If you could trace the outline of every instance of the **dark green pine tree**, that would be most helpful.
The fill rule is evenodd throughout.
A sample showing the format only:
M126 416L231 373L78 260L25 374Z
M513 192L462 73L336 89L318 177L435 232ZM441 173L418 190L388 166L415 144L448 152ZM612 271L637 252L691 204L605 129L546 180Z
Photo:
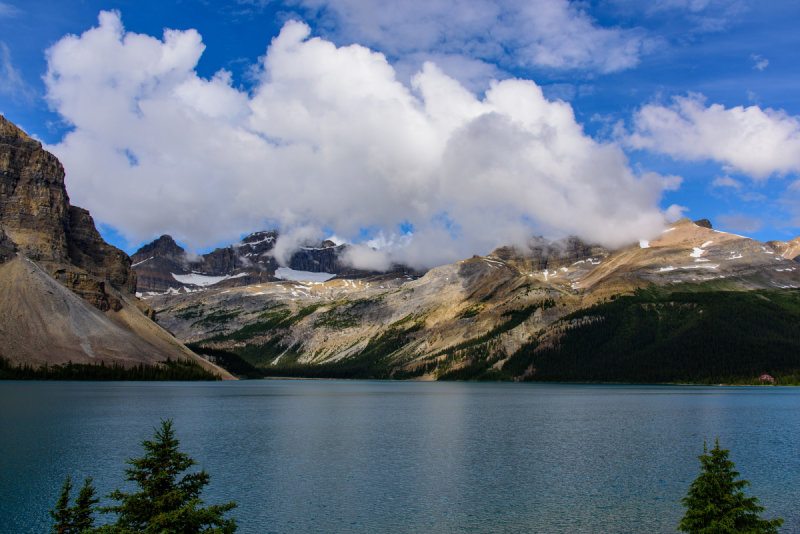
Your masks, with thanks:
M65 534L71 531L71 513L69 508L70 492L72 488L71 477L67 476L65 483L62 487L62 491L54 509L49 512L55 523L52 527L52 532L58 534Z
M93 517L94 507L99 501L95 496L95 489L91 484L92 478L86 478L73 507L69 507L70 493L72 486L69 475L62 487L62 491L54 510L49 511L51 516L56 522L52 527L52 534L78 534L90 531L94 521Z
M777 533L784 519L765 520L758 515L764 511L755 497L746 497L742 489L750 483L745 480L736 480L740 474L733 470L735 464L728 458L729 450L720 448L718 438L714 448L709 452L704 442L704 453L698 457L701 462L702 473L692 482L686 497L680 501L687 510L679 525L677 530L693 534L764 533Z
M91 484L93 478L86 478L76 500L73 509L73 524L75 528L75 532L89 532L94 522L93 514L95 510L95 505L100 501L95 495L95 489Z
M194 534L198 533L219 534L234 533L237 527L235 520L223 518L223 514L236 506L234 502L204 507L200 495L203 488L209 481L210 476L202 470L197 473L186 474L179 479L179 475L197 462L178 450L179 441L175 438L171 421L162 421L160 429L156 430L153 441L146 440L142 442L145 452L144 457L126 460L131 467L126 470L127 480L135 482L141 490L135 493L125 493L117 489L109 495L118 505L102 509L103 513L118 513L117 521L112 525L102 527L97 531L109 533Z

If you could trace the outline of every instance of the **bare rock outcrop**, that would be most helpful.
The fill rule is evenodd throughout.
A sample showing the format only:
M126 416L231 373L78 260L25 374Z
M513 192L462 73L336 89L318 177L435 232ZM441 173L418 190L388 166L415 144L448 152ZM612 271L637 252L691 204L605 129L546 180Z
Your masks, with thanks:
M766 244L784 258L791 259L797 262L800 262L800 237L796 238L786 242L782 241L767 241Z
M136 287L136 275L131 269L131 259L122 251L106 243L102 238L96 228L93 219L88 211L80 207L70 206L69 210L68 243L68 253L72 264L102 279L107 280L118 289L133 293Z
M556 241L551 241L541 238L536 238L530 241L527 246L519 247L509 246L501 247L493 251L491 255L523 271L539 271L554 270L584 260L591 258L605 257L609 254L608 250L598 245L589 244L573 236Z

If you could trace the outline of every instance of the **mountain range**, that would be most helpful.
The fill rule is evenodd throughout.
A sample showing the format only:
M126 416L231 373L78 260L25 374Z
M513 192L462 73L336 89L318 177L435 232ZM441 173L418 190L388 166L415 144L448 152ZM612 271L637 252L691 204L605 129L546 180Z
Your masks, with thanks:
M297 278L327 280L336 277L353 279L383 274L349 267L343 259L349 245L335 243L329 240L316 243L305 243L291 254L285 267L280 265L273 254L279 235L278 231L270 230L252 233L237 243L200 255L190 255L168 235L163 235L154 241L142 247L132 255L133 269L137 275L137 293L141 296L152 296L160 293L193 292L209 286L226 287L245 286L257 283ZM403 266L394 266L393 274L419 274Z
M313 250L333 251L333 260L291 264L307 272L283 271L293 279L275 280L278 271L269 253L278 233L260 232L225 250L265 259L266 264L240 264L233 270L201 270L197 261L192 276L222 278L217 284L189 284L185 274L172 275L184 284L159 294L150 292L143 298L156 310L158 322L196 350L211 357L242 358L256 373L282 375L438 379L447 378L605 380L685 381L738 380L768 372L789 377L800 365L799 359L761 365L776 351L788 351L786 344L771 345L756 317L744 321L737 334L718 341L716 350L732 355L748 346L752 353L737 358L754 363L751 369L740 361L729 367L695 368L668 364L679 359L679 353L694 354L692 347L678 348L680 336L711 334L729 321L709 312L721 301L740 308L729 312L776 314L788 321L779 337L793 346L800 346L799 316L794 308L763 311L751 300L794 299L800 286L800 267L793 243L763 242L713 229L709 221L684 219L669 225L657 239L614 250L586 243L575 237L552 242L538 237L524 247L500 247L487 256L472 258L419 273L360 273L353 277L342 271L336 253L341 247L307 247L303 253L313 258ZM640 337L664 349L657 367L664 371L647 374L606 356L608 373L581 373L581 366L572 366L572 375L561 375L536 363L557 360L589 329L614 322L611 317L622 304L633 308L625 313L651 315L633 325L615 323L609 345L619 357L641 348L638 340L618 341L619 329L641 329ZM142 249L151 264L160 261L152 243ZM247 240L256 241L264 248L253 251ZM653 331L668 341L653 342ZM592 350L584 347L583 359ZM754 348L748 340L760 341ZM741 298L729 303L731 295Z
M167 234L142 247L131 257L102 240L88 211L69 204L62 165L38 143L0 115L0 355L10 364L32 366L100 363L125 367L190 361L221 377L295 376L364 378L694 382L756 382L766 373L785 383L800 382L800 240L762 242L714 229L709 221L683 219L666 226L659 237L613 250L572 237L554 241L532 237L525 246L504 246L490 253L420 272L399 265L384 274L353 269L346 262L347 245L328 241L304 243L286 258L276 255L277 230L258 231L229 246L201 255L189 254Z

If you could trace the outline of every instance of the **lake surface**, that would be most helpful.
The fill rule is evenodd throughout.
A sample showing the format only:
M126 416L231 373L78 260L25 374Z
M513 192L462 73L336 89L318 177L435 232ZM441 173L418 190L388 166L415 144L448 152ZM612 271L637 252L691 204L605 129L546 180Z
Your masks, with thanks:
M202 496L207 504L236 500L238 507L232 511L242 533L285 532L673 532L684 511L679 502L698 473L703 441L719 438L744 478L753 484L746 490L766 507L765 517L783 517L785 532L800 532L800 388L701 387L269 380L215 383L0 382L0 533L45 533L51 523L47 511L53 508L66 475L71 475L76 486L91 476L101 496L115 489L133 490L124 479L125 459L142 456L141 440L150 438L162 418L172 418L181 448L212 476Z

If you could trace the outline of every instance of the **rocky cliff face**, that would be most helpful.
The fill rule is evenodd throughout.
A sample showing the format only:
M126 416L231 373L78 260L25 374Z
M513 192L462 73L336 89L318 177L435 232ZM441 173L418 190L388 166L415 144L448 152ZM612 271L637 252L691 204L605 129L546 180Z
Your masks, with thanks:
M345 249L344 245L336 246L332 241L324 241L320 246L312 247L303 247L296 251L292 256L289 263L289 267L295 270L313 272L339 273L346 268L339 259Z
M96 228L93 219L87 210L74 206L69 207L69 221L67 237L68 253L72 264L94 275L109 281L115 287L132 294L136 287L136 275L131 269L131 259L122 251L106 243L102 238Z
M70 204L64 183L65 172L58 160L38 143L0 114L0 283L0 353L12 362L34 365L72 363L116 363L127 366L173 359L191 359L226 376L230 376L189 351L142 313L148 307L132 296L136 286L136 275L131 269L131 261L124 252L106 243L99 234L88 211Z
M23 254L36 261L58 263L66 262L69 256L67 236L69 217L69 202L64 185L64 169L55 156L43 150L40 143L32 139L20 129L0 115L0 225Z
M0 115L0 225L22 254L38 263L68 287L85 297L104 311L118 305L109 301L114 298L104 289L107 283L118 289L131 292L136 289L136 277L130 266L130 260L124 252L105 243L100 236L88 211L71 205L64 184L65 171L56 157L44 150L39 142L33 139Z

